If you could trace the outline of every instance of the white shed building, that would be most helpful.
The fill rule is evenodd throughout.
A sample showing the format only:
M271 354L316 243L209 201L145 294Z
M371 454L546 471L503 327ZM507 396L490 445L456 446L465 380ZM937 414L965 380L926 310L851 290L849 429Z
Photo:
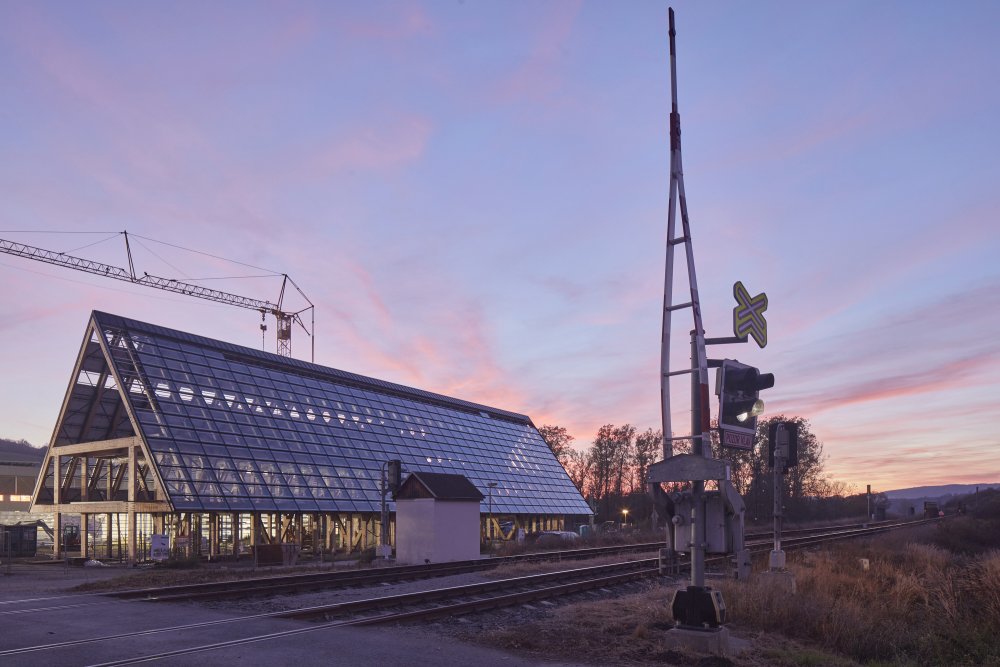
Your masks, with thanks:
M485 496L463 475L438 473L414 472L402 484L396 494L396 559L398 564L415 564L477 559L480 554L480 504Z

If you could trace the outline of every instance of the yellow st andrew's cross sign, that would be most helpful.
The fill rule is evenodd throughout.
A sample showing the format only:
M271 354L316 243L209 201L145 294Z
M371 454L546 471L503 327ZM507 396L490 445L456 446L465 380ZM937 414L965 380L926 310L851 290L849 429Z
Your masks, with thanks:
M763 314L768 305L766 293L760 293L752 298L740 280L733 285L733 292L737 305L733 310L733 331L735 336L742 338L752 336L760 348L764 348L767 343L767 324Z

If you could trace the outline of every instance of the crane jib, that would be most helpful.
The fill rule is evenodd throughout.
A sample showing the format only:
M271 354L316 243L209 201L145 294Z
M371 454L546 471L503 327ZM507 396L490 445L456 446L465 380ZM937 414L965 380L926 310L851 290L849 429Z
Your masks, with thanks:
M108 278L257 311L275 316L279 322L278 354L291 357L290 340L290 322L297 322L310 337L314 339L315 320L313 315L313 328L308 328L299 314L314 309L313 304L287 274L283 274L282 291L277 304L185 282L144 273L141 277L136 276L131 261L131 253L129 253L129 269L107 264L0 238L0 252L11 255L77 270ZM310 306L296 312L286 312L281 309L285 288L289 281Z

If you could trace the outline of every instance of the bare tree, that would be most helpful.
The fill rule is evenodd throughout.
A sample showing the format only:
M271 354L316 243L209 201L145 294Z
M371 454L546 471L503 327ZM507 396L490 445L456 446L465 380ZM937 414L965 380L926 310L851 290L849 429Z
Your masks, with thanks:
M637 429L630 423L613 429L612 437L614 446L613 453L613 481L612 492L620 502L626 492L626 484L632 480L631 469L634 458L634 440Z
M662 452L662 437L660 429L655 431L650 428L635 437L633 460L632 478L630 491L634 493L640 492L645 493L646 483L649 467L653 463L659 459Z
M570 435L565 427L554 425L544 425L538 428L539 433L557 459L565 468L572 449L571 444L574 439L573 435Z
M581 493L585 493L585 490L590 480L591 466L591 459L587 454L574 449L570 449L563 465L571 479Z

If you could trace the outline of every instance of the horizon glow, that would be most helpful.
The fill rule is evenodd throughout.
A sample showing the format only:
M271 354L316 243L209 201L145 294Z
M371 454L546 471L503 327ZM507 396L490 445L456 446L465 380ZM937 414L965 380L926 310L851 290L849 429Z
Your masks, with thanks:
M121 230L290 275L316 305L316 363L527 414L537 424L565 425L584 449L603 423L659 429L659 347L669 175L667 3L332 3L148 4L8 3L0 7L0 237L122 266ZM824 445L829 475L862 489L1000 481L1000 437L992 423L1000 412L1000 165L1000 92L993 84L1000 62L992 27L1000 23L1000 4L984 2L914 7L908 3L700 3L675 1L684 170L701 302L708 336L731 336L732 284L740 279L751 293L767 292L768 346L720 346L709 350L776 374L763 414L804 416ZM48 443L91 310L95 309L252 347L262 346L258 315L0 254L3 348L0 436ZM206 285L273 302L279 283L253 270L140 239L133 247L138 270ZM675 432L687 425L686 385L673 386ZM688 363L685 336L676 335L672 368ZM310 341L296 328L292 352L303 359ZM687 332L690 322L675 313L675 332ZM268 321L266 349L273 349L274 322ZM105 236L44 233L109 231ZM681 260L674 281L686 288Z

